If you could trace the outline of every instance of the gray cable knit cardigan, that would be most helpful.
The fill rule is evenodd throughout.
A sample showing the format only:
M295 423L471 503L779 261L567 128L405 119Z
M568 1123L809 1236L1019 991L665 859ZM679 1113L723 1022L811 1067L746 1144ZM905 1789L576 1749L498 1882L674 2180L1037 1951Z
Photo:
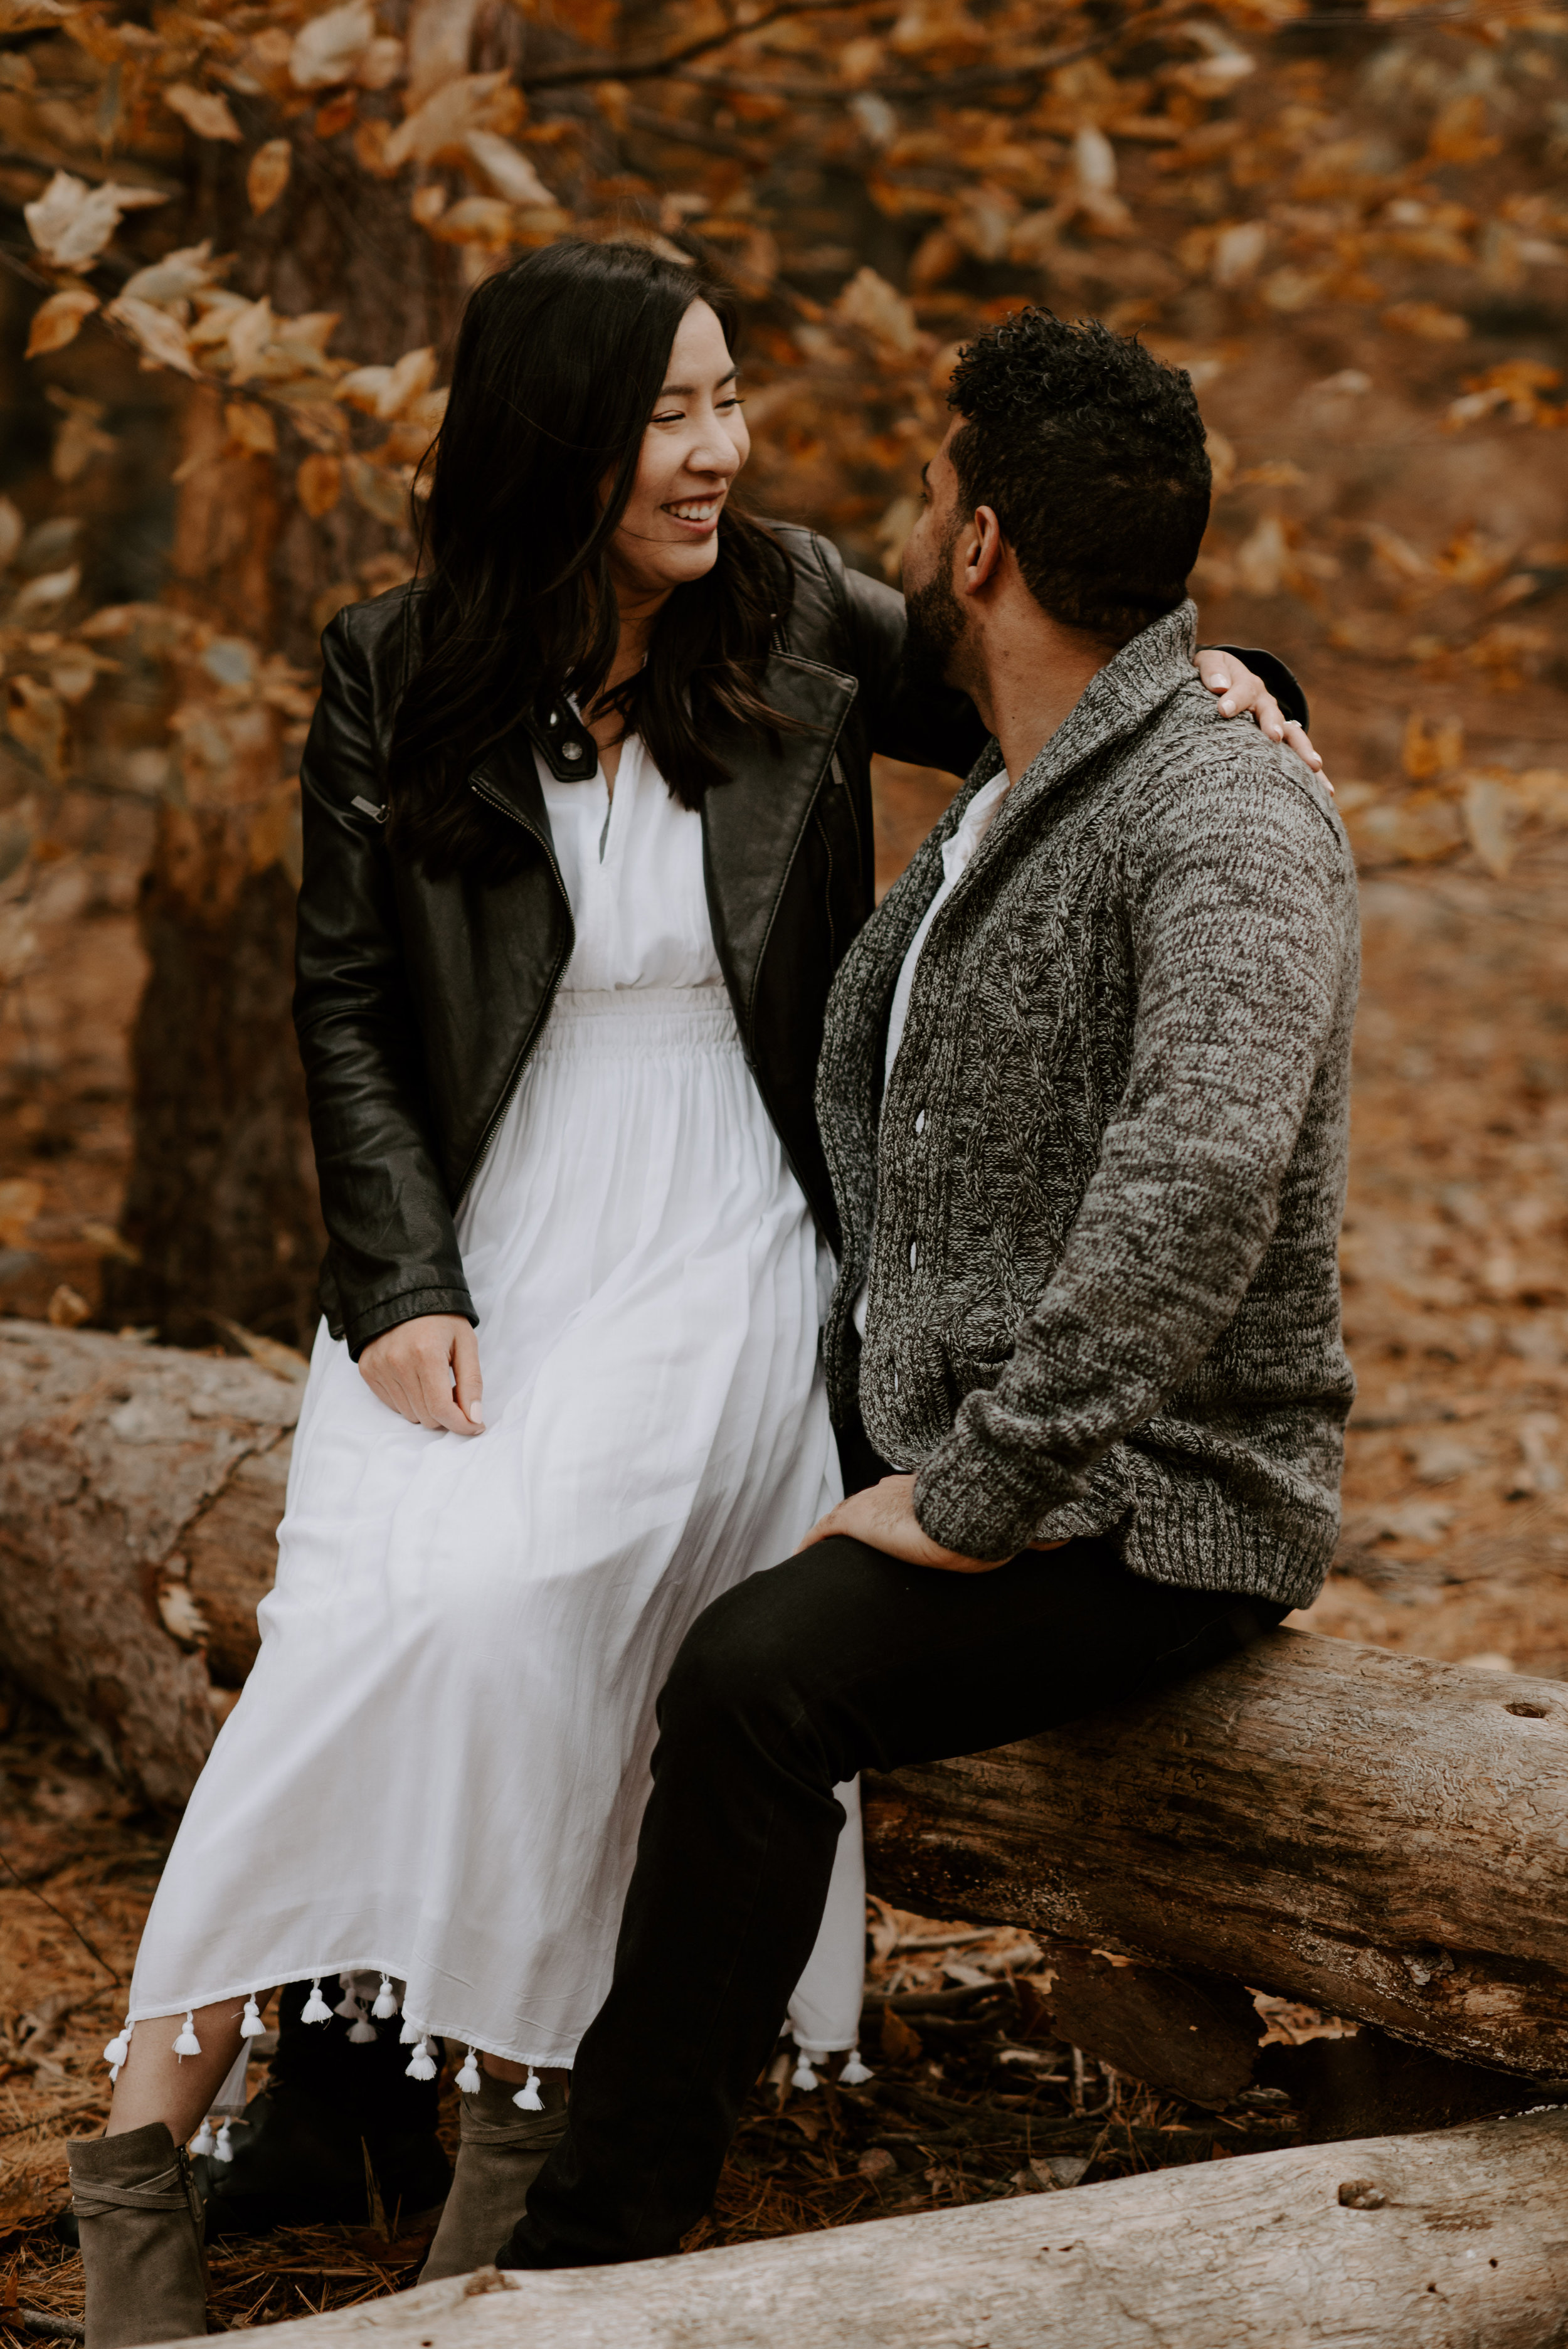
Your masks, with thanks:
M1355 1387L1341 1340L1336 1242L1346 1184L1349 1051L1359 964L1356 883L1347 839L1322 788L1293 755L1220 714L1191 668L1195 613L1188 603L1118 653L1010 792L923 946L899 1057L881 1099L889 1005L904 953L942 878L940 847L1000 758L995 744L844 959L830 999L817 1102L846 1242L826 1340L830 1390L840 1420L857 1402L882 1455L917 1473L915 1512L931 1537L959 1553L998 1558L1036 1539L1105 1534L1136 1572L1163 1582L1310 1603L1336 1541L1343 1427ZM851 1324L853 1299L870 1277L864 1353Z

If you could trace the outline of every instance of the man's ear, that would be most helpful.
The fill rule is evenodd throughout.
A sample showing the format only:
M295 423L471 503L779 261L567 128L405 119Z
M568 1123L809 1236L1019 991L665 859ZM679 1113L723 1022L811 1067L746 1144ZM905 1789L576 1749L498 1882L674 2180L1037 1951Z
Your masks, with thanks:
M962 536L963 590L968 595L982 591L997 575L1006 544L995 510L984 505L977 509Z

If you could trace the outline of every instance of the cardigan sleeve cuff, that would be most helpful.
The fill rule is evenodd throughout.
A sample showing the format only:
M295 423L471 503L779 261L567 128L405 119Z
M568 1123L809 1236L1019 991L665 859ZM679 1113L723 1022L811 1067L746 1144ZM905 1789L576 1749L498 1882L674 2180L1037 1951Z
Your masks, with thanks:
M345 1317L345 1331L351 1358L356 1362L365 1348L377 1337L406 1321L428 1315L453 1315L465 1319L473 1326L479 1326L479 1317L465 1286L410 1290Z
M1026 1547L1053 1512L1083 1496L1084 1480L1039 1453L1021 1462L1003 1454L961 1421L918 1470L913 1495L914 1515L928 1537L960 1555L990 1560L1002 1560Z

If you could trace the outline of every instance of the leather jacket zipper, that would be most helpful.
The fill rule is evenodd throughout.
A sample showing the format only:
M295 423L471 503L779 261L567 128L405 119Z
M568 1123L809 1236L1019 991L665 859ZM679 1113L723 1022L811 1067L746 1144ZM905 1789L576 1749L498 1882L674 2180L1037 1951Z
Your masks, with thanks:
M500 796L485 788L480 778L470 778L470 788L487 803L511 818L535 839L543 853L568 913L569 941L552 971L539 1010L525 1035L505 1084L484 1129L454 1200L454 1213L460 1205L481 1166L544 1025L575 943L570 900L551 842Z

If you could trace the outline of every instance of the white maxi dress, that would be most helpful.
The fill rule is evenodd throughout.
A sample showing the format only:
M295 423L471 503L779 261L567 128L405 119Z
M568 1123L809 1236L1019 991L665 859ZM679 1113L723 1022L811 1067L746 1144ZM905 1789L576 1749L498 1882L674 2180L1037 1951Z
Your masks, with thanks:
M143 1936L129 2002L131 2022L325 1977L327 2000L383 1974L402 1990L404 2024L536 2066L568 2066L603 1996L649 1779L655 1698L685 1633L705 1605L752 1572L780 1561L841 1491L818 1353L823 1268L809 1213L747 1068L713 944L703 878L701 819L675 803L639 740L624 744L614 788L541 779L576 927L576 947L545 1029L458 1218L464 1265L477 1309L488 1432L473 1439L413 1426L374 1397L342 1342L319 1330L294 1449L274 1588L262 1606L260 1657L193 1792ZM788 2018L806 2050L851 2046L861 2005L863 1914L858 1803L841 1787L848 1815L822 1930Z

